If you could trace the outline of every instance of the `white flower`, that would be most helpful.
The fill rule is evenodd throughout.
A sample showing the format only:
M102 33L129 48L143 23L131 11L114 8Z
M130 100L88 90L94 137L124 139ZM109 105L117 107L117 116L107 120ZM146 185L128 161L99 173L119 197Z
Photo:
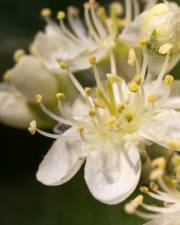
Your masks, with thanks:
M123 6L118 2L114 2L110 4L107 10L96 2L95 0L90 0L84 4L84 22L79 16L79 12L77 8L70 6L67 11L67 14L61 10L57 14L57 18L61 24L57 25L50 17L52 13L51 13L50 9L46 8L42 10L42 16L46 19L47 25L44 32L39 32L36 36L32 46L33 53L41 59L50 71L57 72L63 71L59 68L57 60L65 60L68 64L72 72L80 71L89 68L90 66L87 62L88 57L93 54L96 54L97 62L101 62L104 57L109 56L109 54L116 46L118 49L118 37L121 32L128 24L132 20L137 17L140 11L140 7L137 0L125 0L125 12L123 12ZM147 3L145 7L151 7L155 2L154 0ZM66 17L68 22L66 26Z
M94 197L103 202L109 204L115 204L121 202L131 194L136 187L139 180L141 165L139 154L143 150L145 145L154 142L170 148L170 142L177 142L180 138L180 113L173 110L179 107L180 98L178 96L174 105L174 96L171 96L171 86L173 82L173 78L170 74L164 77L166 62L163 67L158 79L152 82L147 82L146 71L147 66L144 62L142 68L137 67L140 71L140 75L136 75L128 86L125 81L116 75L116 68L114 56L111 53L111 73L107 75L107 79L104 84L100 79L95 56L90 57L89 61L93 68L94 72L94 76L97 84L96 93L89 87L84 89L76 79L64 61L60 61L61 68L65 69L75 86L82 96L82 100L77 100L71 113L66 111L63 107L62 102L65 96L61 93L57 93L58 105L59 109L62 116L58 116L49 111L44 105L42 96L37 96L37 101L44 112L57 121L71 127L67 131L62 134L50 134L43 131L31 124L29 129L31 133L38 132L48 137L57 139L49 151L40 165L37 174L37 179L47 185L60 185L72 178L86 160L85 171L85 180L90 190Z
M142 45L142 48L147 51L148 55L149 65L151 71L157 76L164 60L164 54L168 53L161 50L162 46L169 50L170 54L170 58L169 65L166 70L169 70L175 66L178 61L180 57L180 46L179 42L180 36L180 7L175 3L165 1L164 3L157 4L150 9L146 11L141 14L123 30L122 34L120 34L120 38L125 41L132 44L137 45Z
M143 225L160 225L158 224L167 225L179 225L180 202L179 179L180 171L179 156L175 154L176 161L174 166L170 162L173 157L171 155L168 161L161 157L157 158L152 161L152 166L155 167L154 171L151 173L150 178L159 182L159 186L155 183L151 181L150 186L151 190L145 186L140 187L140 190L159 203L157 206L155 205L146 204L143 199L143 196L141 195L137 197L125 206L126 212L130 213L134 213L140 217L147 219L152 219ZM141 206L142 210L137 208ZM171 176L169 174L171 170ZM173 166L173 171L172 169Z

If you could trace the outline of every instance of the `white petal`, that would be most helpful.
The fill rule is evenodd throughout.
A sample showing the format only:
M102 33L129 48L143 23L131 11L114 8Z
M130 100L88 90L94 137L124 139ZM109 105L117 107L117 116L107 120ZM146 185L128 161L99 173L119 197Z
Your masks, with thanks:
M156 143L165 147L167 147L167 142L171 140L180 140L180 112L177 112L173 110L169 110L167 111L163 111L152 118L153 119L149 121L139 130L139 134L144 138Z
M34 99L35 95L39 94L43 95L44 101L50 102L54 100L54 97L58 90L57 81L53 75L53 74L49 73L39 60L38 58L31 56L25 56L21 58L21 60L15 66L12 70L9 71L12 77L13 83L19 91L23 93L28 99L29 100L34 101Z
M156 216L155 218L148 222L143 225L160 225L158 224L165 225L180 225L179 218L179 212L177 213L169 213Z
M38 170L37 175L37 179L41 182L46 185L54 186L56 185L60 185L66 182L72 178L80 168L84 161L79 157L83 156L81 154L81 141L77 133L74 128L71 128L68 130L56 140L41 163Z
M1 104L0 111L0 121L3 123L8 125L13 126L20 128L26 128L29 124L29 122L33 120L35 117L33 113L28 106L24 98L17 92L12 88L1 84L0 87L0 106Z
M138 150L136 146L120 146L119 149L114 149L111 144L106 144L106 146L100 146L103 148L99 151L95 151L88 156L87 161L85 167L85 179L90 191L95 198L104 203L109 204L116 204L123 201L125 199L133 192L136 187L139 180L140 174L140 161L139 154Z

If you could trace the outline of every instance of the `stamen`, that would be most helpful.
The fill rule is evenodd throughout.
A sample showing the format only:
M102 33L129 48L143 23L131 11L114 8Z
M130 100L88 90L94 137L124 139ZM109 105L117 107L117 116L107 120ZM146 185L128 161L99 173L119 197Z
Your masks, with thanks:
M51 138L56 139L60 136L59 135L51 134L41 130L37 128L37 124L35 120L33 120L32 122L31 120L29 127L28 126L28 130L33 136L36 132L36 131L40 134L47 137Z
M155 95L149 95L147 98L149 103L155 103L157 100L157 96Z
M166 43L162 45L161 45L159 49L159 53L163 55L164 55L170 52L170 51L173 47L174 46L170 43Z
M140 189L141 192L144 193L148 193L149 189L147 186L141 186Z
M59 64L62 70L66 70L69 77L76 88L80 93L84 98L85 96L84 89L78 81L73 74L69 69L67 62L66 64L62 59L61 61L60 59Z
M163 176L164 172L165 171L161 168L156 168L158 169L154 169L151 173L150 176L150 180L155 180L159 179Z
M78 45L82 47L83 45L83 43L69 30L66 26L64 22L64 19L66 15L65 12L61 11L60 10L57 14L57 19L59 19L61 28L64 33L65 34L66 34L69 39L70 37L70 40L74 42Z
M89 32L95 40L95 41L99 42L99 38L94 28L90 18L89 11L90 7L89 3L85 3L84 5L85 9L84 11L85 15L85 20L87 27L89 31Z
M141 74L142 82L143 84L145 77L147 68L148 60L147 54L143 48L143 62L140 74Z
M164 79L164 83L167 85L171 85L173 83L174 79L175 78L171 75L166 75Z
M57 92L56 97L59 101L63 101L65 98L65 94L63 93L58 93Z
M98 70L96 64L96 57L93 55L89 57L89 62L92 66L94 74L94 76L97 86L98 87L102 89L104 92L104 90L101 80Z
M85 95L87 96L91 96L92 92L92 88L88 87L86 87L85 90Z
M129 203L125 205L125 208L124 208L127 213L129 214L133 214L135 212L136 208L140 206L141 204L142 206L143 201L143 197L144 196L140 195L138 196Z
M153 168L154 167L157 167L163 169L166 167L166 161L164 157L161 157L154 159L151 164Z
M50 17L52 14L52 12L50 8L45 8L41 10L41 16L45 18Z
M44 112L50 117L56 121L58 121L60 123L67 124L65 125L73 126L74 124L67 120L58 116L47 109L42 102L42 96L40 95L36 95L35 100L36 98L37 103L39 103L42 110Z
M23 49L19 49L15 51L13 57L13 58L16 63L19 62L20 59L25 55L25 51Z
M96 29L101 37L104 38L107 36L107 32L106 31L99 20L99 19L96 14L94 8L95 7L91 7L91 14L94 24L96 28Z
M35 120L34 120L30 122L28 129L28 130L33 136L36 132L37 130L37 125Z
M138 91L138 85L135 83L133 82L128 84L128 89L129 91L134 93Z

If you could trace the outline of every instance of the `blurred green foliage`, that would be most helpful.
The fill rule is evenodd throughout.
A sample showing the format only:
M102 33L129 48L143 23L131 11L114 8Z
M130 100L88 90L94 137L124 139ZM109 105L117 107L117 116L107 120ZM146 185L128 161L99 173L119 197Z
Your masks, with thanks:
M22 131L0 126L1 140L1 156L0 169L1 173L0 198L0 224L3 225L93 225L137 225L142 223L141 220L133 216L126 215L120 205L114 206L107 206L95 200L89 192L85 184L83 177L83 169L68 183L60 187L47 187L42 185L36 181L35 174L39 163L51 144L51 140L39 136L31 137L26 131ZM12 54L15 49L23 47L27 48L29 44L33 39L34 34L40 29L43 29L44 23L39 14L42 7L51 7L54 13L61 9L65 9L68 5L80 5L85 1L79 0L15 0L0 0L0 74L13 65ZM173 73L179 78L179 66L177 66ZM99 1L106 4L112 1L105 0L107 1Z

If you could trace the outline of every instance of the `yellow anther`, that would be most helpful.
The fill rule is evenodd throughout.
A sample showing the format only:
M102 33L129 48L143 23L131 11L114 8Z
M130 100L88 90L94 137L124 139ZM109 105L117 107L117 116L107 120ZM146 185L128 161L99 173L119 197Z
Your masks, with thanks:
M177 181L175 179L171 179L169 183L171 188L173 189L177 188Z
M103 108L104 109L106 107L104 102L100 99L94 99L94 103L96 107Z
M159 53L163 55L164 55L170 52L170 51L173 47L174 46L170 43L166 43L162 45L161 45L159 49Z
M139 44L145 46L143 45L147 45L149 40L148 39L147 37L141 37L139 40Z
M62 20L64 19L66 15L64 11L59 11L57 14L57 19Z
M78 128L77 126L77 130L80 134L81 136L83 134L85 129L84 128L83 126L79 126Z
M135 64L136 58L136 54L134 49L132 47L129 51L128 57L128 61L127 62L130 66L134 66Z
M155 167L164 169L166 166L166 161L164 157L160 157L158 158L157 158L153 160L151 165L153 166L151 167Z
M34 120L30 122L28 129L28 130L33 136L36 132L37 130L37 125L35 120Z
M85 10L86 9L90 9L90 5L89 2L85 2L84 5Z
M123 104L119 104L117 105L116 106L116 110L120 113L125 109L125 105Z
M60 68L63 70L64 70L68 69L68 65L65 61L61 60L60 59L59 64Z
M128 88L130 92L134 92L134 93L138 91L138 85L134 82L128 84Z
M57 93L56 96L57 99L61 101L63 101L65 98L65 94L63 93Z
M45 8L41 10L41 15L44 17L50 17L52 14L52 12L50 8Z
M141 76L137 74L137 75L134 76L134 82L138 85L142 84L141 83Z
M94 0L89 0L89 6L92 8L96 8L97 6L97 2Z
M160 168L156 168L158 169L154 169L150 174L150 180L155 180L159 179L163 176L164 172L164 169Z
M168 148L174 151L180 150L180 140L169 140L167 143Z
M134 213L137 207L143 204L143 199L144 199L142 195L139 195L129 203L125 205L125 208L124 208L127 213L132 214Z
M125 117L128 122L130 122L134 119L134 115L131 113L127 113L129 112L125 113Z
M91 65L95 65L96 63L96 57L93 55L89 57L89 62Z
M116 123L118 122L116 117L114 116L112 116L108 118L105 122L106 126L111 129L118 124Z
M148 101L148 102L153 103L157 101L157 96L155 95L150 95L147 97Z
M12 84L12 76L10 71L9 70L4 74L3 79L5 82L10 84L11 82Z
M146 186L142 186L141 185L140 190L142 193L147 193L149 190L150 189Z
M165 76L164 81L165 84L170 85L173 83L174 79L175 78L171 75L169 74Z
M97 109L93 108L89 110L89 116L93 118L94 117L95 117L97 113L96 114L96 110Z
M23 49L19 49L15 51L13 55L13 58L15 62L17 62L25 55L25 51Z
M150 189L155 192L157 192L159 190L159 186L154 182L150 182Z
M69 6L67 9L68 13L69 14L73 16L77 16L79 13L79 9L73 6Z
M108 73L106 76L107 76L107 79L113 83L116 83L121 81L121 78L118 76L117 75Z
M86 87L85 90L85 95L87 96L91 96L92 92L92 88L88 87Z
M39 94L35 96L35 99L37 103L40 103L41 102L43 98L42 95Z
M120 16L123 12L123 8L121 3L117 2L112 2L114 3L110 3L112 4L110 5L112 13L118 16L119 14Z

